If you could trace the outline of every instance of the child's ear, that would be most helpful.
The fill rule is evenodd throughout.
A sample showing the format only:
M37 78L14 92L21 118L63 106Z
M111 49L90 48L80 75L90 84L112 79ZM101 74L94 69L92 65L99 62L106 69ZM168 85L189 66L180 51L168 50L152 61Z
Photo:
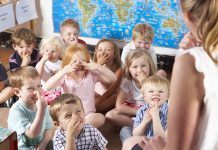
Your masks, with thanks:
M16 45L14 44L12 44L13 49L16 50Z
M20 95L20 90L17 88L13 88L13 91L15 95L19 97Z

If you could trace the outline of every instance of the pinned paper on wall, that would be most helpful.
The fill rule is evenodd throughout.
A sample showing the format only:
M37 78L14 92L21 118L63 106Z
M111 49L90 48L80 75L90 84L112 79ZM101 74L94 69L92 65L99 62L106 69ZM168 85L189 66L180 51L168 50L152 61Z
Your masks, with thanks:
M38 17L36 10L35 1L36 0L19 0L18 2L17 0L16 7L16 17L18 24L22 24L23 23L34 19Z
M15 20L14 16L13 3L9 3L9 4L4 5L0 7L0 32L10 28L14 26L15 26Z

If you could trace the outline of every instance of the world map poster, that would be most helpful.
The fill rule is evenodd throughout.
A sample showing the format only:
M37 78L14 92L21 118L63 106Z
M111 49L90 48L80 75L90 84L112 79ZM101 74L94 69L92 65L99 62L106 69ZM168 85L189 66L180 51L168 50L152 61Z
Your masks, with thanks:
M177 3L177 0L62 0L64 1L57 0L53 0L53 16L54 32L60 32L60 25L62 21L68 18L71 18L79 22L80 26L80 36L87 37L102 39L100 38L106 38L124 41L128 42L131 41L132 35L132 31L135 24L140 23L148 23L153 27L155 35L154 40L152 44L155 46L171 48L178 48L178 44L181 40L181 39L188 30L181 18L181 12Z

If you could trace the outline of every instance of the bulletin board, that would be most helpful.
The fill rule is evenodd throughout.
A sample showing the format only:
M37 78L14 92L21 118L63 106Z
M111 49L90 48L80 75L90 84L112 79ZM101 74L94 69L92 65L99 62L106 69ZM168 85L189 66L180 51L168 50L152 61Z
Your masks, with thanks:
M53 21L55 33L60 31L60 24L64 19L69 18L75 19L79 22L81 30L80 31L80 35L84 37L98 38L99 39L103 38L107 38L129 42L132 36L132 30L135 24L140 23L146 23L150 24L153 28L155 33L153 44L155 46L173 48L177 48L180 41L184 34L188 31L180 16L180 11L176 0L110 0L65 0L61 2L61 4L59 0L53 0Z
M13 27L19 24L24 24L22 23L28 22L38 17L36 10L35 1L36 0L0 0L0 32L1 32L8 29ZM33 25L32 27L30 22L30 27L33 28Z

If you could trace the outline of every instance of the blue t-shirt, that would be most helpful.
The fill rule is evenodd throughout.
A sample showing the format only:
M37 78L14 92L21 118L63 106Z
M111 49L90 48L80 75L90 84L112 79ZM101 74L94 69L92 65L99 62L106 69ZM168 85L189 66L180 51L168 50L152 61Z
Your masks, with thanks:
M41 131L38 137L37 137L33 139L30 138L25 135L26 130L29 129L36 116L36 112L30 110L24 106L20 100L18 100L11 108L9 112L8 121L8 128L12 130L12 131L16 131L18 139L18 149L26 150L30 150L34 149L37 144L41 143L41 142L43 138L44 131L47 129L51 129L52 127L52 121L47 108L46 110L42 127Z
M164 130L168 129L167 128L167 121L168 107L168 103L166 102L160 106L160 112L159 110L160 116L160 118L161 124ZM140 125L144 117L144 113L149 107L150 106L146 104L139 108L139 109L136 115L136 117L134 121L134 128L135 128ZM152 121L150 122L149 122L145 131L145 133L146 137L150 138L154 136Z

